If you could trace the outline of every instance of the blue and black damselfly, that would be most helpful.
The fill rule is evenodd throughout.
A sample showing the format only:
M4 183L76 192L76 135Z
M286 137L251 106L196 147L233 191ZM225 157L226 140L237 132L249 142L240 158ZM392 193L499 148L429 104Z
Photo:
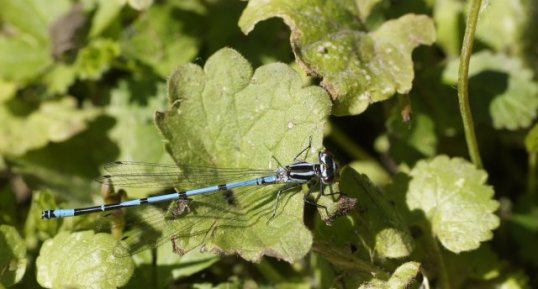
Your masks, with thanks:
M338 176L338 166L331 153L322 150L318 155L318 162L314 163L297 159L310 149L310 145L298 154L293 163L283 166L279 164L279 168L275 170L256 170L250 169L199 167L187 166L180 168L174 165L164 165L148 163L116 161L105 165L105 170L110 173L99 178L99 182L120 187L127 187L169 189L173 188L174 193L167 193L133 200L82 208L46 210L42 212L42 219L62 218L115 210L151 204L175 201L176 213L172 212L174 217L184 214L185 209L189 210L188 202L192 199L195 204L199 199L203 203L205 197L217 192L232 194L237 191L243 194L251 192L263 187L274 186L270 191L276 194L276 202L273 207L271 219L275 214L283 193L300 187L306 184L310 186L304 201L320 206L309 200L309 196L318 184L322 195L325 187L335 182ZM129 254L138 251L142 248L131 248ZM157 243L157 240L145 240L149 242ZM145 238L140 235L136 239ZM220 210L227 209L220 206Z

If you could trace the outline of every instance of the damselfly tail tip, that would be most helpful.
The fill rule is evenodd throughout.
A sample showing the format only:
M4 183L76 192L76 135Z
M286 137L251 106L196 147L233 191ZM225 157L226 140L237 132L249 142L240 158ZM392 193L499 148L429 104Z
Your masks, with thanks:
M55 218L54 211L52 210L45 210L41 212L43 213L42 214L41 218L44 219L48 219Z

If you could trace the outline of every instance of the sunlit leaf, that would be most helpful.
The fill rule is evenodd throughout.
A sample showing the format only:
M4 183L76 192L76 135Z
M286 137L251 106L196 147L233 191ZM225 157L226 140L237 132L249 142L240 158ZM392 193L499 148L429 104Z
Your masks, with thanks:
M249 33L258 22L273 17L281 17L291 30L290 40L297 60L305 70L311 74L321 76L323 80L321 84L331 95L335 102L334 113L338 115L358 114L362 112L372 103L384 100L397 93L406 93L410 90L414 76L411 53L420 44L431 44L435 38L433 22L429 17L409 14L384 23L372 32L367 32L358 16L357 6L354 1L332 1L312 0L295 1L291 4L283 0L250 1L239 21L240 26L245 33Z
M321 88L313 86L305 87L297 73L286 65L277 63L260 67L253 73L250 64L240 55L232 49L222 49L207 61L204 68L190 64L181 66L169 80L169 100L172 106L168 112L156 114L156 122L167 142L166 147L178 165L186 164L225 167L275 169L278 165L275 159L288 164L307 144L311 136L313 144L308 159L316 160L315 152L320 149L321 138L330 108L329 98ZM197 197L192 204L190 213L182 217L171 231L184 232L191 237L178 240L178 246L186 252L202 244L205 249L238 254L249 260L257 260L264 255L274 256L290 262L303 257L309 250L312 238L302 221L304 203L302 194L291 192L282 194L279 203L280 207L274 218L270 219L275 205L275 185L251 191L236 194L237 207L229 206L222 197L216 196Z
M45 241L41 248L40 253L36 261L37 271L37 279L40 285L46 288L64 288L68 287L83 288L116 288L127 283L133 272L134 266L132 259L128 257L124 258L117 258L111 253L117 242L110 234L96 234L92 231L82 231L74 233L62 232L52 239Z
M493 188L485 184L487 177L486 172L477 169L471 164L460 158L449 158L445 156L438 156L430 161L419 161L410 173L412 177L407 194L407 204L410 210L420 210L431 224L431 229L444 247L455 253L472 250L478 248L481 242L492 238L492 230L499 226L499 219L493 212L499 207L499 203L493 199Z

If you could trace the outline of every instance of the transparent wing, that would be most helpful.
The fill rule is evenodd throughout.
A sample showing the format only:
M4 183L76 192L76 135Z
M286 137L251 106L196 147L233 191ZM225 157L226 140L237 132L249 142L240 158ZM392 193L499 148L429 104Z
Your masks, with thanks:
M185 166L181 168L173 164L159 164L139 162L117 161L105 165L104 168L108 174L100 177L95 180L101 183L121 187L154 188L159 188L164 189L168 188L187 189L202 186L208 186L258 177L274 174L274 171L257 169L227 168L220 168L196 166Z
M217 231L221 232L227 228L247 229L259 222L267 223L273 214L276 198L276 192L287 184L279 184L269 186L240 188L233 191L196 196L189 200L181 200L173 202L167 209L158 209L154 206L147 206L138 210L134 216L127 217L125 231L118 245L113 254L118 257L123 257L135 254L142 251L159 246L165 242L173 242L174 251L181 255L201 245L205 244L212 239ZM286 189L286 196L280 198L279 209L284 207L293 190Z

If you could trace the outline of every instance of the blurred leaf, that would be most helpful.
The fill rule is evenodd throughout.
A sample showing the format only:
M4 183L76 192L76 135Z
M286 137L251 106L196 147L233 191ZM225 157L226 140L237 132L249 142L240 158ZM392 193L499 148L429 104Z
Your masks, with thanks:
M47 288L64 288L68 287L85 288L116 288L127 283L133 272L134 266L133 262L131 258L117 258L112 254L112 250L117 243L110 234L96 234L92 231L82 231L74 233L61 232L52 239L45 241L42 246L38 257L36 261L37 271L37 278L40 285Z
M414 76L411 55L412 50L419 45L433 43L435 36L433 21L426 16L405 15L395 20L385 22L375 31L368 33L357 17L358 13L354 1L312 1L306 0L292 3L281 0L271 1L250 1L239 21L239 25L245 33L249 33L257 22L273 17L281 17L291 30L291 44L298 61L309 74L318 75L323 78L321 85L328 90L335 102L334 113L338 115L358 114L364 111L371 103L384 100L396 93L406 93L410 90Z
M482 108L489 107L489 114L495 128L513 130L529 127L536 116L538 111L538 84L533 80L534 76L532 71L526 68L520 59L511 57L501 53L493 54L488 51L484 51L474 54L471 58L471 64L469 70L470 84L470 95L472 107L478 109L479 114ZM451 61L447 67L443 77L445 81L451 84L457 83L458 61Z
M34 191L32 194L32 201L24 227L25 239L27 247L32 249L36 247L39 241L48 239L55 235L59 228L60 220L56 219L44 221L41 217L41 212L48 209L57 208L57 204L53 197L52 193L49 191Z
M391 156L399 163L406 163L412 166L416 160L426 157L432 157L435 155L437 146L437 138L435 132L435 126L433 121L428 115L418 112L414 113L410 121L406 124L399 113L392 113L388 119L386 124L391 144L390 149Z
M153 3L153 0L122 0L127 2L129 6L136 10L145 10L151 7Z
M538 155L538 123L533 126L533 127L526 136L525 141L526 148L528 153L537 153Z
M410 286L416 285L417 276L420 272L420 263L414 262L407 262L400 266L396 270L388 280L374 279L360 286L359 289L403 289L410 288Z
M43 73L46 67L52 64L52 59L49 53L49 47L41 43L37 43L33 41L27 41L22 38L12 38L10 39L0 36L0 77L11 80L26 81Z
M493 212L499 207L499 203L492 199L494 193L492 188L484 184L487 178L486 172L477 169L471 164L460 158L449 158L445 156L438 156L430 161L419 161L410 173L412 177L407 195L407 204L410 210L421 210L430 223L433 232L446 249L456 253L472 250L478 248L481 242L492 238L492 232L499 224L499 219Z
M362 160L358 161L354 161L348 165L356 171L366 175L375 186L381 186L385 185L390 182L391 178L387 171L380 165L380 163L375 160Z
M529 23L528 5L526 1L514 0L507 0L503 1L494 1L486 2L480 16L480 23L477 27L476 34L476 38L492 47L496 51L502 51L510 48L521 49L521 37L523 37L524 29Z
M464 3L456 0L436 0L434 8L434 17L436 24L437 39L436 43L440 45L449 56L456 57L460 54L461 46L463 19Z
M118 148L107 137L107 132L113 125L113 120L108 117L101 116L88 123L87 129L65 141L58 143L50 143L45 147L27 152L24 156L16 159L16 172L26 175L26 181L35 186L42 184L54 189L63 199L79 205L91 201L92 193L98 192L98 184L92 180L100 174L99 166L114 159L118 154Z
M26 250L23 239L22 239L17 231L14 227L2 224L0 227L0 284L7 287L19 282L24 275L27 267Z
M455 288L465 288L465 282L470 280L483 280L481 281L491 280L501 275L501 264L498 257L492 249L488 245L484 245L472 251L456 254L446 251L444 253L444 258L451 281L451 285Z
M124 33L124 38L122 42L122 51L128 57L136 59L151 67L162 77L167 77L173 70L177 66L187 62L194 58L197 54L199 45L198 41L194 36L187 33L185 28L187 20L194 20L189 18L189 14L184 11L176 9L172 6L155 5L150 9L140 16L130 29Z
M41 103L38 109L27 116L20 116L13 111L12 107L24 107L28 105L17 98L11 101L0 103L0 121L3 125L0 128L0 136L4 141L0 143L0 154L8 156L19 156L32 149L43 147L49 142L58 142L66 140L86 129L88 121L93 119L98 115L98 111L94 109L78 110L76 102L73 98L65 97L59 100L49 101Z
M508 223L508 228L515 244L515 251L523 261L534 266L538 266L538 249L535 245L538 241L538 206L534 205L532 201L527 199L521 198L514 209L514 211Z
M518 272L514 272L506 275L504 276L494 284L495 288L502 289L528 289L532 288L529 283L529 277L524 274L526 273L519 271Z
M48 44L48 27L54 20L68 10L71 2L67 0L62 0L54 1L54 5L50 5L47 1L33 0L0 0L0 7L3 7L0 11L0 18L4 21L14 26L20 34L21 38L29 39L28 37L37 42L34 47ZM43 53L47 53L47 49L43 49ZM1 55L6 56L4 53L0 53Z
M43 81L47 88L47 92L52 95L65 95L68 91L69 87L75 82L76 78L76 71L75 67L60 63L58 63L51 68L51 69L44 77Z
M102 34L105 29L115 20L118 18L121 11L124 6L121 0L112 0L114 1L106 0L98 0L96 2L97 6L96 11L91 23L91 27L89 32L89 36L93 38L97 37Z
M5 187L0 190L0 224L15 225L16 217L16 201L15 194L9 187ZM0 170L4 170L1 167Z
M165 83L152 79L144 78L146 79L134 79L127 81L120 81L117 88L111 91L111 100L110 104L107 108L107 113L116 119L116 124L109 134L110 138L118 144L120 151L119 159L124 160L132 160L157 163L169 163L170 159L164 150L164 143L153 121L153 116L156 111L163 111L167 108L166 87Z
M284 64L276 63L260 67L252 75L252 68L242 56L230 49L222 49L206 61L204 69L192 64L181 66L169 79L169 96L171 107L166 113L157 114L156 123L167 141L166 147L178 165L186 164L233 168L249 167L253 168L274 169L279 165L271 157L289 163L307 144L310 136L313 140L311 152L318 151L321 145L321 138L330 108L329 98L323 90L315 86L304 87L297 73ZM264 255L274 256L289 262L302 258L310 249L311 235L302 222L304 204L302 195L289 192L281 195L275 218L269 219L275 206L275 185L242 194L234 191L237 206L229 206L221 196L198 196L191 206L192 212L182 217L171 231L184 232L190 238L178 240L178 247L185 252L203 244L206 250L222 251L228 253L237 253L247 260L257 260ZM313 160L315 156L311 153L308 159Z
M114 59L120 55L120 45L116 41L108 39L96 39L79 51L75 64L75 68L78 76L83 79L97 80L101 78L103 73L110 69Z

